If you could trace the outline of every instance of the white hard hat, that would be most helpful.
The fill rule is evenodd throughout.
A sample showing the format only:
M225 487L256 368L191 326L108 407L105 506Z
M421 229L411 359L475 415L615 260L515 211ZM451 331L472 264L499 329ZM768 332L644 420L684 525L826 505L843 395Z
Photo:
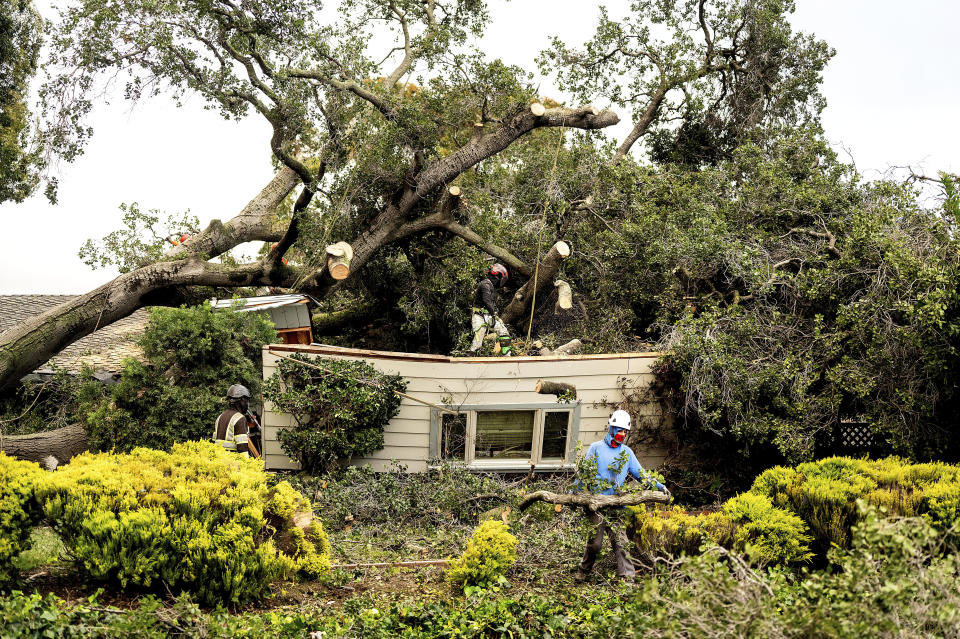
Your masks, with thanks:
M250 398L251 396L249 390L244 386L240 384L234 384L229 387L227 394L227 398L231 399Z
M631 419L628 411L622 410L616 410L611 416L608 422L608 426L610 426L626 430L631 430Z

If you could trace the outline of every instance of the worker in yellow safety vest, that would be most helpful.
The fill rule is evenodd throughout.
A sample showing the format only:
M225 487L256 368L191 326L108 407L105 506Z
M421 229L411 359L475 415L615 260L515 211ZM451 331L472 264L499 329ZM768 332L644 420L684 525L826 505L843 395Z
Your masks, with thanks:
M250 428L247 417L249 406L250 392L245 386L238 384L232 384L227 391L228 408L220 414L215 423L213 437L216 443L228 450L234 451L246 456L251 455L257 459L261 456L256 446L250 439Z

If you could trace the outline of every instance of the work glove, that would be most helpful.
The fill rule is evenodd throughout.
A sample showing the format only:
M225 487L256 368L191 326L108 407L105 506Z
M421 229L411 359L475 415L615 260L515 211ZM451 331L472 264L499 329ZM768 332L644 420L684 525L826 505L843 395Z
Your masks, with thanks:
M655 488L657 491L665 493L669 495L669 492L665 485L659 482L655 482Z

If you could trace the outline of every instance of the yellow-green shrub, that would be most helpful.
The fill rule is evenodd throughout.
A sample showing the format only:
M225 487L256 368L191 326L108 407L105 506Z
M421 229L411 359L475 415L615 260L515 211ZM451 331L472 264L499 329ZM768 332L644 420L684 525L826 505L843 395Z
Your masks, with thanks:
M40 512L34 500L34 487L38 479L44 472L37 464L11 458L0 451L0 583L7 581L14 576L11 562L24 548L33 527L38 521Z
M626 532L635 545L638 552L643 556L651 558L665 553L671 555L696 554L704 544L717 545L728 547L732 544L736 527L724 513L703 513L692 515L675 506L670 510L654 509L648 510L642 506L627 508Z
M753 560L759 563L790 563L810 560L812 556L809 544L812 539L807 525L802 519L790 511L775 507L768 497L749 493L744 493L727 501L723 507L723 511L737 527L733 542L733 548L746 554Z
M447 573L448 579L456 585L465 586L490 584L506 573L516 560L516 551L517 539L509 533L505 524L499 520L488 520L481 523L474 533L461 557L450 561Z
M775 467L758 476L749 492L766 497L777 506L790 509L808 524L819 548L824 552L832 546L849 547L852 527L863 517L855 502L860 499L871 505L884 508L889 515L906 516L923 516L942 532L949 531L960 518L960 466L938 463L914 464L896 457L877 460L833 457L799 465L794 469Z
M269 489L261 462L231 453L212 443L190 442L174 445L170 452L139 448L125 454L83 454L39 482L36 493L43 510L74 555L93 578L150 588L163 586L175 592L189 591L208 604L246 601L260 596L272 580L293 576L300 568L316 576L327 570L329 545L320 525L313 521L305 531L295 525L298 511L306 511L302 518L310 522L309 503L285 482Z

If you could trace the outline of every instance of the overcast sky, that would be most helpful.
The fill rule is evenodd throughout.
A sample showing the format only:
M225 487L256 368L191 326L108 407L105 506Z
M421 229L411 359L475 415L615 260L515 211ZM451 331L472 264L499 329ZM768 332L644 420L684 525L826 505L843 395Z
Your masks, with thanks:
M203 110L197 97L179 109L163 98L144 102L132 110L118 95L112 104L100 106L93 115L94 136L82 158L59 169L60 203L52 207L40 194L21 204L0 204L6 242L0 254L0 293L84 293L108 281L115 272L89 269L76 255L86 238L98 239L121 226L119 204L137 202L143 208L177 213L188 209L205 224L212 218L229 219L266 184L272 175L268 155L269 129L261 119L227 123L213 112ZM838 51L827 70L822 90L829 103L822 119L829 141L870 178L879 177L892 166L910 165L933 175L938 170L960 172L957 151L960 147L960 68L954 51L960 36L960 0L797 0L795 27L823 38ZM493 22L484 41L490 54L532 70L534 58L554 34L571 43L580 43L593 32L597 3L556 0L549 2L489 0ZM606 3L625 6L626 0ZM550 93L545 83L540 92Z

